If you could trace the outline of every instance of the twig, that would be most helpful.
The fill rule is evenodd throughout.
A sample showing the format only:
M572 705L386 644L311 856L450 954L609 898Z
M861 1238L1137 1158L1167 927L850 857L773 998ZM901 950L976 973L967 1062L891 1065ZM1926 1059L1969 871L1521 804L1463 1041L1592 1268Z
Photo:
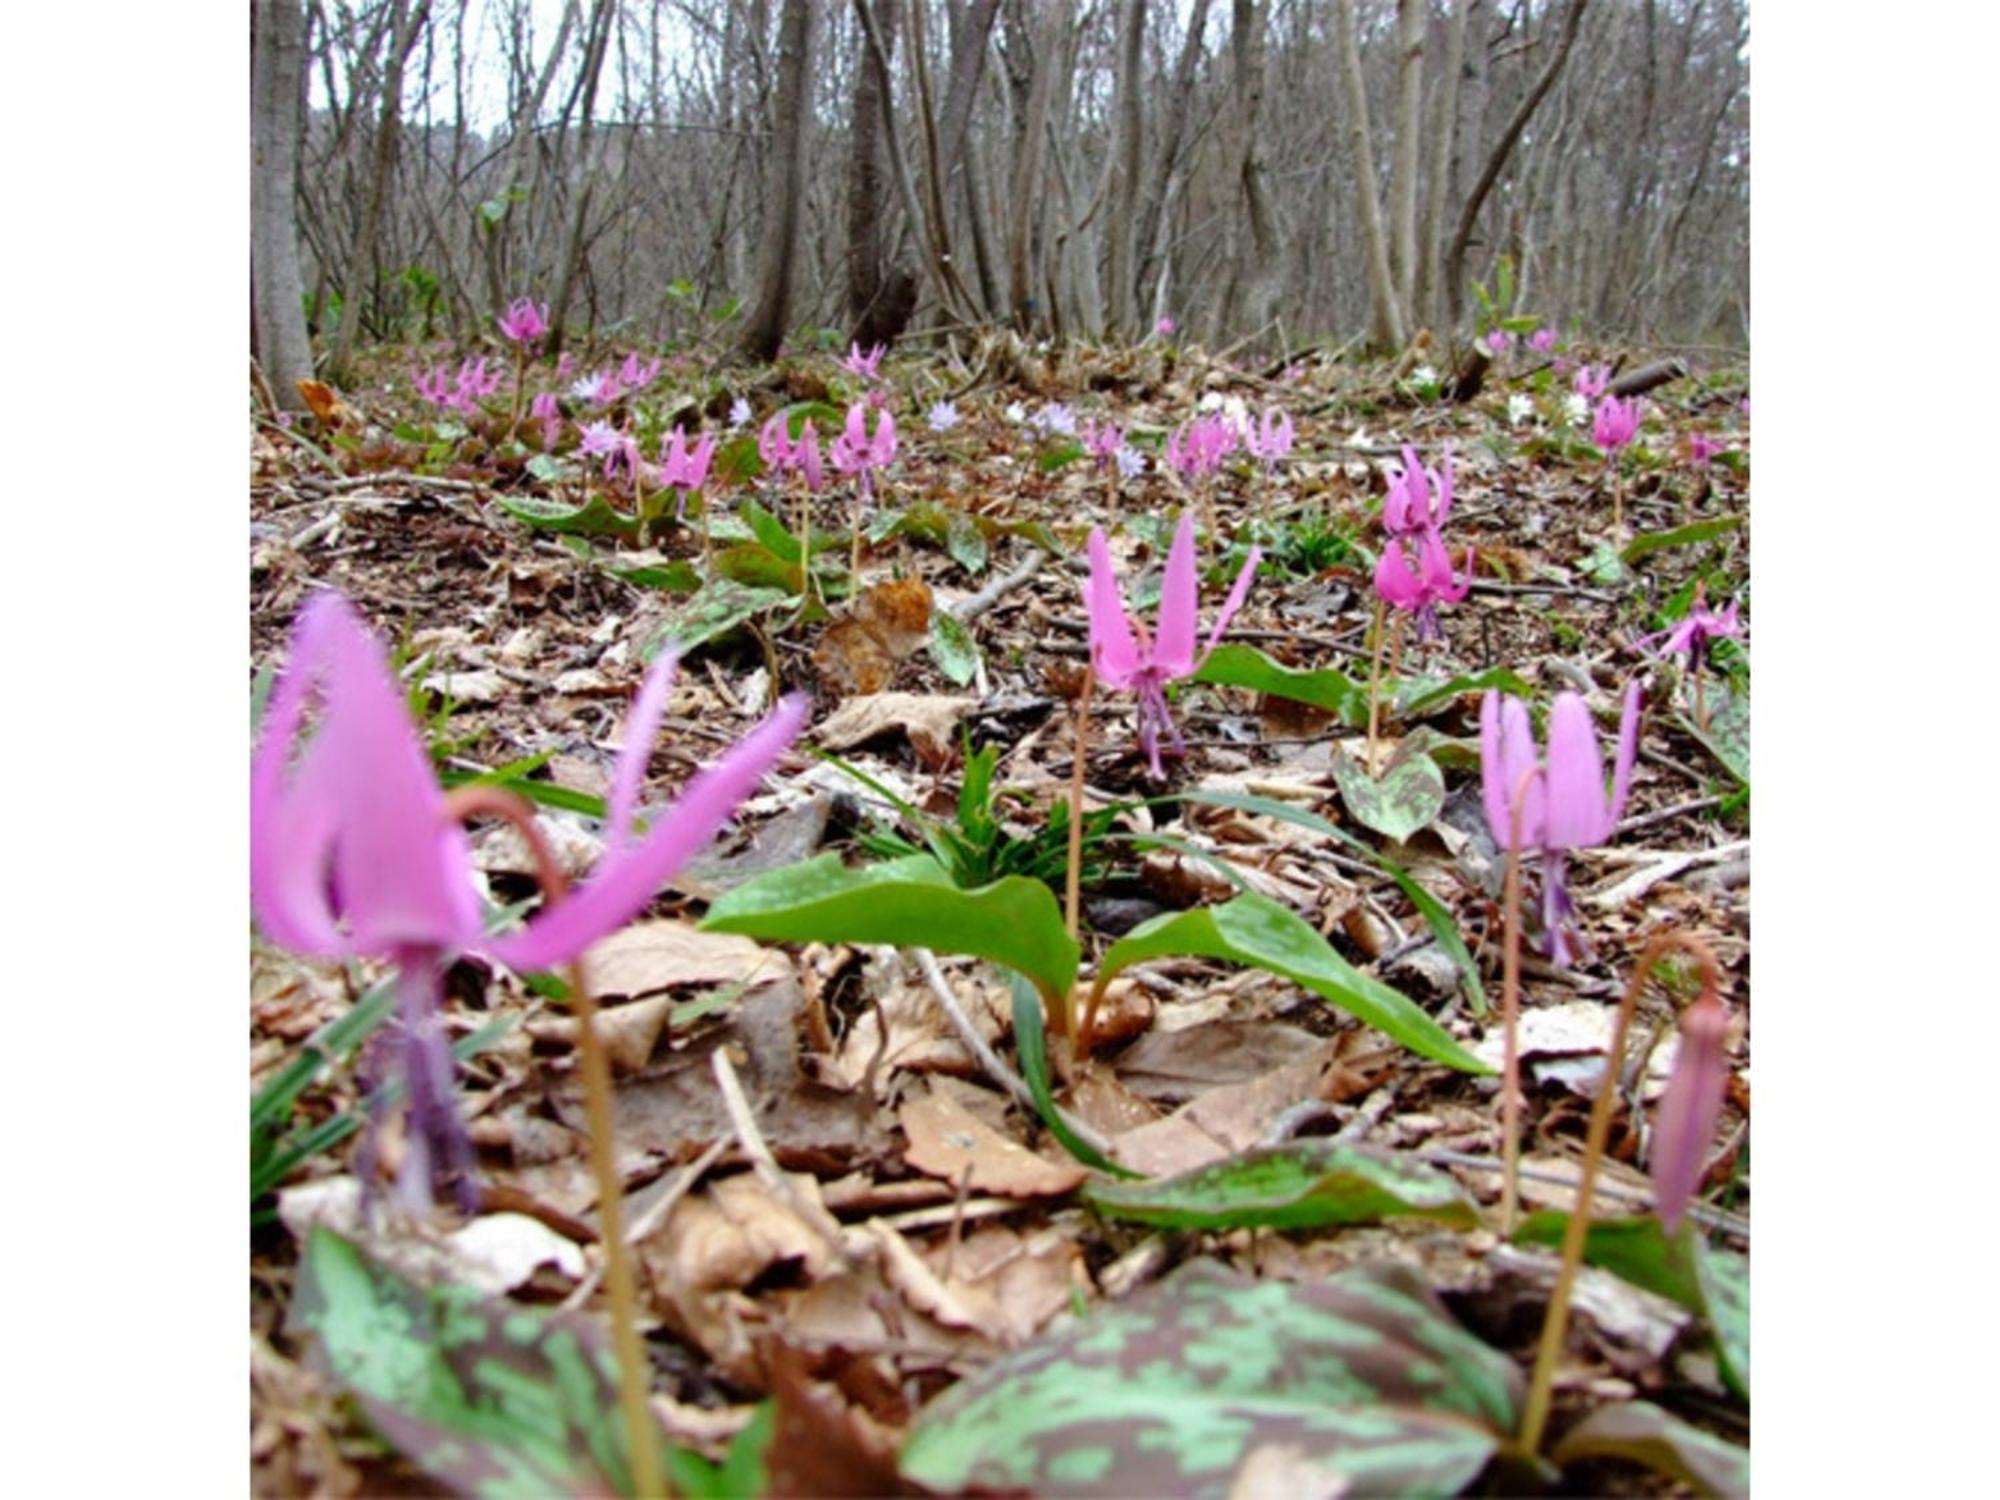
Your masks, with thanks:
M927 948L918 947L913 950L927 983L943 1008L959 1040L978 1061L990 1077L1032 1113L1038 1113L1034 1095L1027 1085L982 1038L952 991L933 952ZM1112 1143L1092 1126L1058 1107L1057 1113L1064 1123L1084 1144L1107 1156L1112 1154Z
M843 1269L856 1258L848 1252L845 1229L824 1206L808 1196L782 1171L759 1130L725 1047L717 1047L711 1055L712 1069L736 1138L760 1180L802 1220L820 1234Z
M1613 604L1620 602L1618 596L1580 586L1552 583L1512 584L1474 579L1470 590L1476 594L1525 595L1544 594L1582 598L1594 602Z
M1717 796L1708 796L1636 816L1625 820L1618 825L1615 834L1620 835L1720 805L1724 799Z
M376 484L398 483L427 488L473 493L488 492L491 487L487 482L452 479L440 476L425 476L402 471L384 471L329 480L320 480L313 476L301 476L297 481L302 487L319 488L329 493L341 492Z
M1044 559L1044 555L1039 548L1030 551L1025 561L1010 572L994 579L977 592L947 611L962 624L968 624L993 606L1000 598L1029 581L1039 569Z
M1441 1149L1429 1149L1409 1152L1413 1158L1430 1164L1459 1167L1477 1171L1504 1172L1505 1164L1498 1159ZM1691 1204L1686 1212L1707 1227L1745 1239L1750 1235L1750 1221L1736 1215L1699 1204ZM1593 1184L1593 1196L1612 1198L1650 1208L1654 1200L1649 1190L1622 1183L1600 1180ZM1575 1189L1576 1181L1563 1173L1542 1168L1519 1167L1516 1174L1519 1178Z

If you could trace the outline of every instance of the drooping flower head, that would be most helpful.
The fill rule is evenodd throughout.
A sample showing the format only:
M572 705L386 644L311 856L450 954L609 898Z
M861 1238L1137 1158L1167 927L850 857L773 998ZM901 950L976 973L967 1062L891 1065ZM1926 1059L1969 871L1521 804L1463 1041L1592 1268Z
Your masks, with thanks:
M1464 579L1454 582L1449 555L1437 530L1427 528L1416 535L1417 564L1413 570L1407 557L1405 541L1392 535L1384 546L1375 575L1376 587L1386 602L1415 616L1419 644L1439 636L1436 612L1439 602L1459 603L1466 597L1472 583L1473 549L1466 548Z
M1092 457L1100 470L1112 464L1125 445L1123 429L1114 423L1092 421L1085 422L1081 432L1081 440L1086 453Z
M1557 332L1552 328L1539 328L1530 336L1529 346L1538 353L1547 353L1555 349L1558 341Z
M1487 349L1492 356L1498 357L1506 353L1513 345L1515 335L1503 328L1495 328L1488 332L1485 342Z
M1688 451L1689 461L1692 466L1699 469L1707 469L1714 458L1723 451L1723 444L1704 433L1698 431L1691 434L1688 441Z
M1641 638L1633 643L1635 649L1645 650L1654 642L1661 642L1656 651L1660 655L1680 655L1685 657L1691 670L1699 672L1706 663L1710 644L1717 639L1739 638L1738 604L1733 600L1723 611L1713 611L1706 602L1704 585L1697 583L1695 594L1687 614L1668 629Z
M1605 395L1597 406L1593 423L1593 442L1609 456L1614 455L1634 439L1642 418L1641 402L1636 398L1623 400L1615 396Z
M1594 402L1604 395L1608 387L1610 378L1610 366L1583 364L1577 369L1572 382L1574 392L1589 402Z
M530 344L542 338L548 331L548 307L545 302L538 307L530 298L524 296L515 300L498 322L501 333L516 344Z
M704 433L690 450L682 425L676 422L669 441L663 441L659 479L661 484L677 489L676 520L684 520L687 495L705 483L718 444L714 433Z
M1439 530L1448 519L1453 503L1454 470L1451 448L1446 446L1440 469L1423 466L1413 445L1402 445L1402 468L1390 467L1391 483L1383 503L1383 528L1392 537L1410 537L1426 530Z
M1256 426L1247 426L1244 435L1245 445L1252 454L1264 461L1267 471L1275 469L1276 464L1290 453L1294 443L1295 429L1289 414L1278 408L1267 406Z
M1527 780L1521 823L1519 852L1539 850L1542 856L1543 926L1551 962L1566 966L1571 957L1570 938L1576 927L1576 910L1565 886L1566 853L1603 842L1612 834L1624 809L1637 750L1641 685L1635 678L1626 689L1609 797L1591 714L1581 695L1568 692L1558 695L1549 715L1547 761L1538 763L1528 709L1520 700L1489 690L1481 706L1482 791L1489 830L1502 850L1512 847L1512 816L1516 794Z
M643 463L636 438L612 426L609 421L599 420L586 425L582 430L582 439L578 451L586 456L603 458L602 473L606 480L615 479L622 466L629 481L636 487L643 475Z
M1092 662L1097 677L1114 689L1133 691L1137 695L1139 740L1154 780L1163 779L1159 738L1164 731L1177 755L1185 749L1165 698L1165 684L1192 675L1213 650L1247 594L1262 549L1253 547L1220 611L1206 645L1196 654L1198 580L1196 573L1192 516L1182 513L1167 559L1154 638L1126 610L1103 528L1093 528L1088 544L1090 571L1086 592Z
M841 367L850 373L870 381L879 379L879 367L886 350L886 344L877 344L864 353L859 347L857 342L851 342L848 355L840 361Z
M541 424L544 449L553 449L560 435L563 419L558 399L553 392L544 391L536 395L530 405L530 415Z
M1708 988L1681 1016L1676 1061L1655 1116L1650 1165L1658 1216L1666 1233L1673 1235L1700 1185L1729 1079L1727 1048L1728 1016L1719 998Z
M1168 463L1184 477L1191 480L1219 469L1224 458L1238 446L1237 432L1225 417L1218 413L1211 413L1194 419L1169 434L1164 448Z
M897 436L893 416L886 408L881 409L873 437L868 434L867 415L872 403L861 401L850 406L843 433L832 441L829 454L840 473L856 477L861 499L864 504L873 496L873 472L893 461L897 450Z
M618 372L606 369L594 372L571 385L571 394L579 400L602 406L611 406L625 393Z
M663 360L658 355L642 363L635 351L627 356L618 373L619 382L625 392L635 392L648 386L656 379L662 367Z
M654 664L629 715L609 802L609 853L589 882L512 933L489 934L474 888L468 840L453 816L383 651L343 598L330 593L315 596L300 613L285 674L271 698L251 767L250 886L253 915L268 938L299 953L326 958L375 957L398 965L402 1063L410 1093L412 1130L398 1191L411 1207L428 1208L434 1176L457 1175L462 1200L471 1206L471 1154L451 1096L452 1062L436 1019L444 967L453 955L477 952L519 971L538 971L563 963L639 914L664 882L709 841L802 729L809 709L803 698L789 698L710 770L701 774L644 838L631 838L632 812L674 671L671 656ZM318 703L316 732L301 746L309 701Z

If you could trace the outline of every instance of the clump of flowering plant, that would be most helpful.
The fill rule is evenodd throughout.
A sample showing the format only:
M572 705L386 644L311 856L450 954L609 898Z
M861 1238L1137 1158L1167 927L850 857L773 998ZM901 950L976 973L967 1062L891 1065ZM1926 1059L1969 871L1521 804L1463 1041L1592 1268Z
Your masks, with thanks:
M1262 551L1253 546L1218 615L1205 647L1196 655L1197 583L1192 516L1182 513L1166 562L1155 637L1126 611L1104 530L1094 527L1088 543L1090 570L1086 591L1092 665L1096 676L1110 687L1135 693L1138 706L1138 737L1153 779L1162 780L1161 735L1166 735L1176 756L1184 753L1184 743L1174 722L1164 692L1166 684L1192 675L1212 651L1245 598Z
M830 451L835 466L840 472L856 478L856 505L852 543L851 573L858 586L861 542L865 515L874 495L874 473L894 460L897 449L897 434L893 415L885 408L880 410L873 436L868 433L867 416L871 402L856 402L850 407L843 433L833 440Z
M1705 596L1705 586L1698 581L1687 616L1667 629L1641 638L1633 643L1635 649L1646 650L1658 642L1658 655L1682 655L1694 680L1697 722L1704 731L1709 727L1705 700L1705 670L1712 641L1723 639L1736 639L1740 634L1737 603L1733 601L1722 611L1711 610Z
M1624 528L1622 509L1623 476L1618 469L1618 454L1635 439L1643 415L1642 404L1636 397L1626 401L1607 393L1600 401L1594 413L1593 438L1597 447L1604 451L1607 464L1613 472L1614 530L1622 535Z
M470 418L477 410L478 402L498 389L502 378L499 372L490 369L487 356L463 359L454 376L441 364L429 372L419 371L412 379L418 395L433 404Z
M529 297L523 296L515 300L498 320L498 325L503 336L518 345L527 346L539 341L549 330L547 303L537 305Z
M865 352L861 350L857 342L852 342L847 356L840 361L841 368L858 377L871 382L880 379L880 364L888 346L879 343Z

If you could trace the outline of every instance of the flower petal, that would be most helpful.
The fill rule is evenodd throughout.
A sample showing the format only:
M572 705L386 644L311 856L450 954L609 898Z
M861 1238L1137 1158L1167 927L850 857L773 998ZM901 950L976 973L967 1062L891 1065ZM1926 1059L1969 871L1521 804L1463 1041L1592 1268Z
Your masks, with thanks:
M1385 542L1375 574L1375 586L1385 601L1399 609L1412 610L1421 602L1424 592L1421 582L1409 565L1402 545L1393 535Z
M1718 1000L1703 996L1682 1016L1676 1064L1655 1116L1650 1165L1657 1213L1668 1234L1673 1234L1700 1184L1730 1073L1726 1050L1727 1014Z
M1200 661L1205 661L1215 648L1228 625L1243 604L1262 555L1261 547L1253 546L1240 572L1223 604L1201 655Z
M1193 522L1191 513L1183 511L1167 559L1160 600L1154 660L1168 679L1186 676L1194 670L1198 588L1194 550Z
M1636 754L1641 714L1641 681L1636 678L1628 684L1624 697L1619 738L1615 754L1612 793L1604 837L1609 837L1622 815L1626 802Z
M809 716L809 701L793 694L718 763L698 775L642 844L610 855L590 881L552 909L545 910L521 930L485 944L486 951L511 967L523 970L544 969L575 957L593 942L624 924L641 911L662 885L724 826L743 800L801 732Z
M1504 850L1511 845L1513 804L1524 778L1536 769L1537 763L1531 723L1526 706L1513 697L1489 690L1482 702L1481 723L1482 792L1490 831L1497 845ZM1525 849L1542 843L1545 795L1541 777L1535 778L1524 802L1521 827L1521 846Z
M315 596L300 613L286 670L267 706L251 768L250 889L253 913L270 939L300 953L336 956L350 951L328 900L326 878L336 824L336 811L323 771L324 760L309 753L287 786L287 762L302 724L306 699L325 662L329 628L346 617L346 605L336 594Z
M611 851L617 851L628 841L636 798L649 761L651 748L676 676L677 658L673 651L663 651L648 672L628 714L607 808L607 840Z
M1115 569L1102 528L1093 528L1088 545L1090 569L1086 590L1092 660L1097 676L1111 687L1125 689L1144 664L1118 586Z
M1602 763L1590 711L1581 695L1567 691L1558 696L1549 715L1547 769L1548 800L1544 841L1546 847L1568 849L1587 847L1602 841L1611 831L1612 818L1606 803Z

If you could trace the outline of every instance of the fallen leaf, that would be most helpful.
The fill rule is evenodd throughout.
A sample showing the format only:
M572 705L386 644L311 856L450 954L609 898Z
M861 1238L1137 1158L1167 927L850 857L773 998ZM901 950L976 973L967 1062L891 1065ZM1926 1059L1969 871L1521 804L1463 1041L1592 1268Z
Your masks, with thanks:
M977 705L973 697L897 692L883 692L850 699L816 727L817 738L825 748L844 751L891 732L903 733L926 762L939 765L955 752L957 726Z
M592 945L585 953L588 978L598 996L622 995L638 998L681 987L720 984L742 984L760 976L774 979L790 969L790 961L780 952L738 935L707 932L687 922L663 919L637 922Z
M973 1190L1010 1197L1056 1196L1069 1192L1087 1176L1080 1166L1047 1161L987 1125L954 1100L934 1091L905 1103L898 1116L909 1142L904 1157L912 1167L956 1185L965 1180Z

